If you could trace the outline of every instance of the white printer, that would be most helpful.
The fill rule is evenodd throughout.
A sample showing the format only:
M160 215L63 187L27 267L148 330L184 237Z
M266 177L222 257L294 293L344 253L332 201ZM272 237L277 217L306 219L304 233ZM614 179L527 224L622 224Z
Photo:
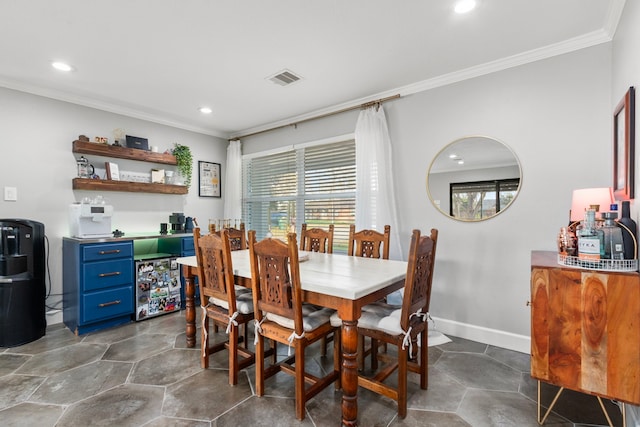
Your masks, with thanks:
M113 212L113 207L99 202L85 202L71 204L69 208L70 233L72 237L83 238L97 238L112 237L111 224L111 219Z

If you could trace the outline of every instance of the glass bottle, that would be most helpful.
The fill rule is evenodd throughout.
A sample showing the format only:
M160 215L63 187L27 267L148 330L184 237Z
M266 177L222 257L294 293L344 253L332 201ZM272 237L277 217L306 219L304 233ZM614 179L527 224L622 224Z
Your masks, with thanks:
M604 222L602 229L604 236L604 259L620 260L624 259L624 246L623 242L622 229L616 224L615 220L617 217L617 211L613 211L609 212L604 212L602 215Z
M561 255L570 256L577 256L577 239L575 234L570 227L562 227L559 232L557 241L558 247L558 251Z
M622 201L622 205L621 216L618 222L628 228L627 229L623 228L622 232L624 247L624 259L629 259L631 260L636 258L635 247L636 246L637 230L636 222L630 218L630 201Z
M578 258L585 260L598 260L604 257L604 231L596 226L595 215L595 209L589 209L585 211L585 218L579 226L577 234L578 240Z

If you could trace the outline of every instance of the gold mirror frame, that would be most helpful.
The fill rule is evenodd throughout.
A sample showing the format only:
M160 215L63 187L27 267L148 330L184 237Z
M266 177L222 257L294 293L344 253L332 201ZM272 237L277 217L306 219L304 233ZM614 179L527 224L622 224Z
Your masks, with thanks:
M432 161L427 172L426 187L429 198L436 209L449 218L465 222L477 222L487 220L495 217L510 207L517 198L522 186L522 168L519 160L511 148L503 142L494 138L480 135L473 135L456 139L441 149ZM510 202L492 215L483 218L475 219L458 218L450 214L450 184L455 183L460 183L509 179L515 179L519 178L519 182L516 193ZM464 160L464 165L457 165L457 159L449 157L454 154Z

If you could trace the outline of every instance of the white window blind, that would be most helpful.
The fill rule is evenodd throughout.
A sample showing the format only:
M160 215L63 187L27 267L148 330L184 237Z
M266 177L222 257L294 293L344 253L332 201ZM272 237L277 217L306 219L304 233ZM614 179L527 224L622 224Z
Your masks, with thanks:
M334 224L334 252L346 252L348 236L349 225L355 222L355 141L349 140L335 143L307 146L273 154L245 158L243 162L244 195L243 200L243 218L248 229L256 230L257 238L262 240L270 230L273 236L286 240L286 234L292 225L299 234L302 223L307 223L308 228L319 227L328 229L329 224Z

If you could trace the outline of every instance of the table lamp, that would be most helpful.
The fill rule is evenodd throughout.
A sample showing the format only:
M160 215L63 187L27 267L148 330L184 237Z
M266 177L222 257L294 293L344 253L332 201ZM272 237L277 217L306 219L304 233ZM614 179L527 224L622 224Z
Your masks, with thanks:
M595 188L577 189L573 191L572 201L570 215L570 219L572 223L584 219L584 214L586 210L593 206L596 207L596 212L609 212L611 203L614 203L613 192L611 187L605 187L603 188Z

